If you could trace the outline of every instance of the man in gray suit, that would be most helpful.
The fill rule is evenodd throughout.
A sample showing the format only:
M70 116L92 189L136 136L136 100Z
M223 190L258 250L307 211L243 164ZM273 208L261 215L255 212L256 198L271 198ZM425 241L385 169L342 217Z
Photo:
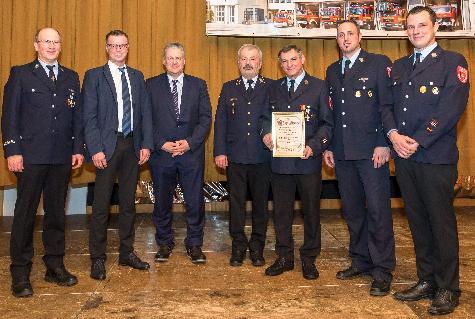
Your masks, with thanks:
M96 175L93 208L90 231L89 246L91 258L91 278L103 281L106 277L105 267L107 235L107 226L111 195L116 177L119 183L119 235L120 239L119 256L119 264L142 270L149 269L149 264L140 260L135 254L133 250L135 213L135 193L139 166L148 161L153 144L150 102L146 92L143 74L125 64L129 47L127 34L120 30L113 30L106 35L106 50L109 60L106 65L86 71L83 86L83 116L86 146L96 168Z

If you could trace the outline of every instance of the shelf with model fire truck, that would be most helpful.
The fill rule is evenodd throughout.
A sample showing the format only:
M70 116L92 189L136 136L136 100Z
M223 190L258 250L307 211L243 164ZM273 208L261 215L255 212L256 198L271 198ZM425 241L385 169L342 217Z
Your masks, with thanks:
M236 8L231 10L231 6L219 6L219 0L208 0L207 35L265 36L302 37L334 37L337 22L343 20L355 20L363 31L364 37L405 37L405 25L407 12L414 7L424 5L430 6L436 13L439 26L438 37L475 37L475 0L379 0L375 1L365 0L315 0L311 1L301 0L263 0L259 8L251 6L258 4L258 0L251 1L235 0ZM234 20L229 19L229 12L233 12ZM242 20L238 19L240 9L242 13Z

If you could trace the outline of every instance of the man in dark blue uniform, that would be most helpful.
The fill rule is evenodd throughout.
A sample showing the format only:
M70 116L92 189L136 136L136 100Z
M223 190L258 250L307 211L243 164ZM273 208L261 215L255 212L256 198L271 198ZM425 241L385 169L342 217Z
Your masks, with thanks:
M383 118L384 128L390 139L397 156L395 160L397 178L403 197L415 248L418 282L414 286L395 294L396 299L407 301L418 300L422 298L434 298L428 312L435 315L451 313L458 304L460 292L457 224L453 207L454 187L457 177L458 150L456 144L456 125L466 107L469 91L467 63L464 57L457 53L443 50L437 43L435 37L438 26L435 13L429 7L416 7L407 14L407 35L414 48L414 53L395 62L391 74L394 107L383 109Z
M263 255L265 243L268 219L267 205L270 180L270 153L263 143L260 136L261 122L261 116L269 107L268 85L272 83L270 79L258 75L262 65L262 52L258 46L250 44L244 44L238 51L238 65L241 75L238 79L227 82L223 85L219 99L215 118L214 137L214 153L216 165L222 169L226 169L229 192L229 230L232 240L232 252L230 260L231 266L241 266L245 257L248 246L253 266L262 266L265 262ZM246 212L246 197L248 184L252 199L252 232L249 242L244 231Z
M303 277L307 279L316 279L319 275L315 265L315 259L319 255L321 247L320 204L322 153L326 149L330 141L333 125L332 111L328 103L329 99L328 92L324 81L311 76L305 72L304 67L305 58L300 48L294 45L289 45L280 50L278 56L282 69L286 76L272 83L269 88L270 100L270 107L263 120L263 128L262 132L263 140L267 147L272 150L274 146L271 133L272 125L271 120L272 112L303 112L305 123L305 148L301 157L273 157L271 161L272 174L271 179L274 204L274 219L276 238L276 249L277 258L273 264L265 270L266 275L271 276L279 275L294 268L294 243L292 235L292 228L295 194L298 189L301 201L304 220L304 241L300 249Z
M38 56L37 60L25 65L13 67L4 89L2 121L2 129L4 152L10 171L14 172L17 178L17 197L11 234L10 248L11 262L10 269L12 277L12 294L17 297L30 297L33 293L29 278L32 265L33 249L33 234L36 212L42 193L44 212L43 229L42 238L45 252L43 258L46 268L45 280L64 286L71 286L77 284L77 278L66 270L64 265L65 243L64 226L65 204L71 170L80 167L83 162L83 142L80 107L78 103L79 81L77 73L58 64L57 59L61 50L61 39L58 31L51 28L43 28L36 33L34 46Z
M388 164L390 153L382 127L380 106L392 104L388 72L392 63L386 56L368 53L361 49L360 44L362 36L355 21L343 21L337 28L337 42L343 54L342 58L328 67L326 77L334 112L335 127L330 147L324 154L324 159L327 165L335 168L342 204L343 214L348 226L350 237L349 252L352 262L350 267L337 273L337 279L350 279L363 274L370 274L373 278L370 294L376 296L383 296L389 293L395 262L395 248L390 201L389 169Z

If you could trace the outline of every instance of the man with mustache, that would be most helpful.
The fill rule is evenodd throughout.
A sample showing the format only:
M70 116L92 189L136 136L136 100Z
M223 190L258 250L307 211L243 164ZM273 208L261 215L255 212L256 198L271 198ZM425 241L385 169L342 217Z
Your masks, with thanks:
M230 266L242 266L248 247L253 266L262 266L265 262L263 255L265 243L268 219L267 205L270 179L270 153L265 147L260 137L261 121L262 113L267 110L269 105L268 86L272 80L260 76L259 72L262 66L262 52L258 46L250 44L244 44L238 51L237 61L241 76L224 84L219 99L215 118L214 137L214 153L216 166L226 170L229 192L229 230L232 240L232 252L230 260ZM246 215L246 206L247 184L252 198L252 231L249 241L244 231Z
M331 145L324 155L325 163L330 167L335 167L342 204L343 215L347 223L350 236L349 252L352 266L337 273L336 277L341 280L351 279L364 274L372 275L373 280L370 290L371 296L383 296L389 294L393 271L395 267L395 247L390 199L389 168L388 164L390 153L382 127L380 109L381 105L391 105L392 98L389 86L389 73L391 62L386 56L369 53L361 49L360 44L362 37L359 27L354 20L340 22L337 29L337 41L343 57L328 67L326 74L326 79L333 107L335 124Z

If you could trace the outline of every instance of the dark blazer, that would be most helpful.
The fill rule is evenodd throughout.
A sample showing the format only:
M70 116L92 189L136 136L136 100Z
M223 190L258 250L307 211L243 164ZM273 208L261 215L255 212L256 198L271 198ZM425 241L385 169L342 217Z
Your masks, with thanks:
M389 86L389 74L392 62L384 55L372 54L361 50L354 64L344 77L341 72L342 64L342 59L338 60L327 68L326 75L326 80L333 107L335 124L332 141L329 149L333 152L336 160L352 160L371 159L376 146L388 146L382 127L382 123L380 111L381 105L392 105L392 95Z
M295 92L291 98L289 98L286 77L280 79L272 83L269 88L270 100L270 107L263 118L263 125L262 136L271 132L271 120L272 112L300 112L303 108L308 109L305 124L305 136L306 144L313 150L313 155L309 158L305 160L300 158L281 158L273 157L271 161L272 169L273 173L286 174L308 174L320 172L321 166L322 152L326 150L330 142L333 128L333 119L332 110L328 104L329 100L328 92L325 82L312 76L307 73Z
M259 76L254 88L247 93L242 77L225 83L222 88L217 107L215 119L214 132L214 156L222 155L226 155L231 162L245 164L253 164L262 163L270 161L270 153L263 142L260 133L262 126L261 122L263 113L267 111L269 107L269 103L268 86L273 80Z
M83 139L81 117L81 106L79 100L79 78L77 73L69 69L59 65L58 74L56 85L48 78L45 71L39 62L36 60L28 64L20 66L14 66L11 70L9 78L4 88L2 120L2 134L5 157L22 154L24 163L29 164L64 164L71 163L71 155L83 153Z
M165 166L172 165L178 158L173 158L170 153L166 152L161 149L164 143L168 141L174 141L186 139L191 150L180 156L183 160L189 160L194 163L204 165L204 145L205 139L209 131L211 122L211 106L206 83L204 80L188 75L184 75L179 121L177 122L168 78L166 73L147 79L146 84L151 100L153 119L153 141L155 146L155 150L151 160L152 165L155 163Z
M107 160L111 159L116 147L118 123L118 108L117 95L111 72L107 64L103 66L88 70L85 74L82 91L83 107L83 118L86 144L89 157L100 152L104 152ZM127 70L131 87L133 116L133 136L136 155L138 158L140 149L153 149L152 134L152 123L150 103L145 87L145 83L143 75L140 71L127 66Z
M469 83L467 62L461 54L443 50L439 45L413 70L413 55L407 56L396 61L391 73L391 85L394 101L394 107L389 106L383 109L383 118L384 128L386 133L393 129L397 129L399 133L415 139L420 145L419 150L408 159L416 162L436 164L455 164L458 160L458 151L456 143L456 125L466 107L469 94Z

